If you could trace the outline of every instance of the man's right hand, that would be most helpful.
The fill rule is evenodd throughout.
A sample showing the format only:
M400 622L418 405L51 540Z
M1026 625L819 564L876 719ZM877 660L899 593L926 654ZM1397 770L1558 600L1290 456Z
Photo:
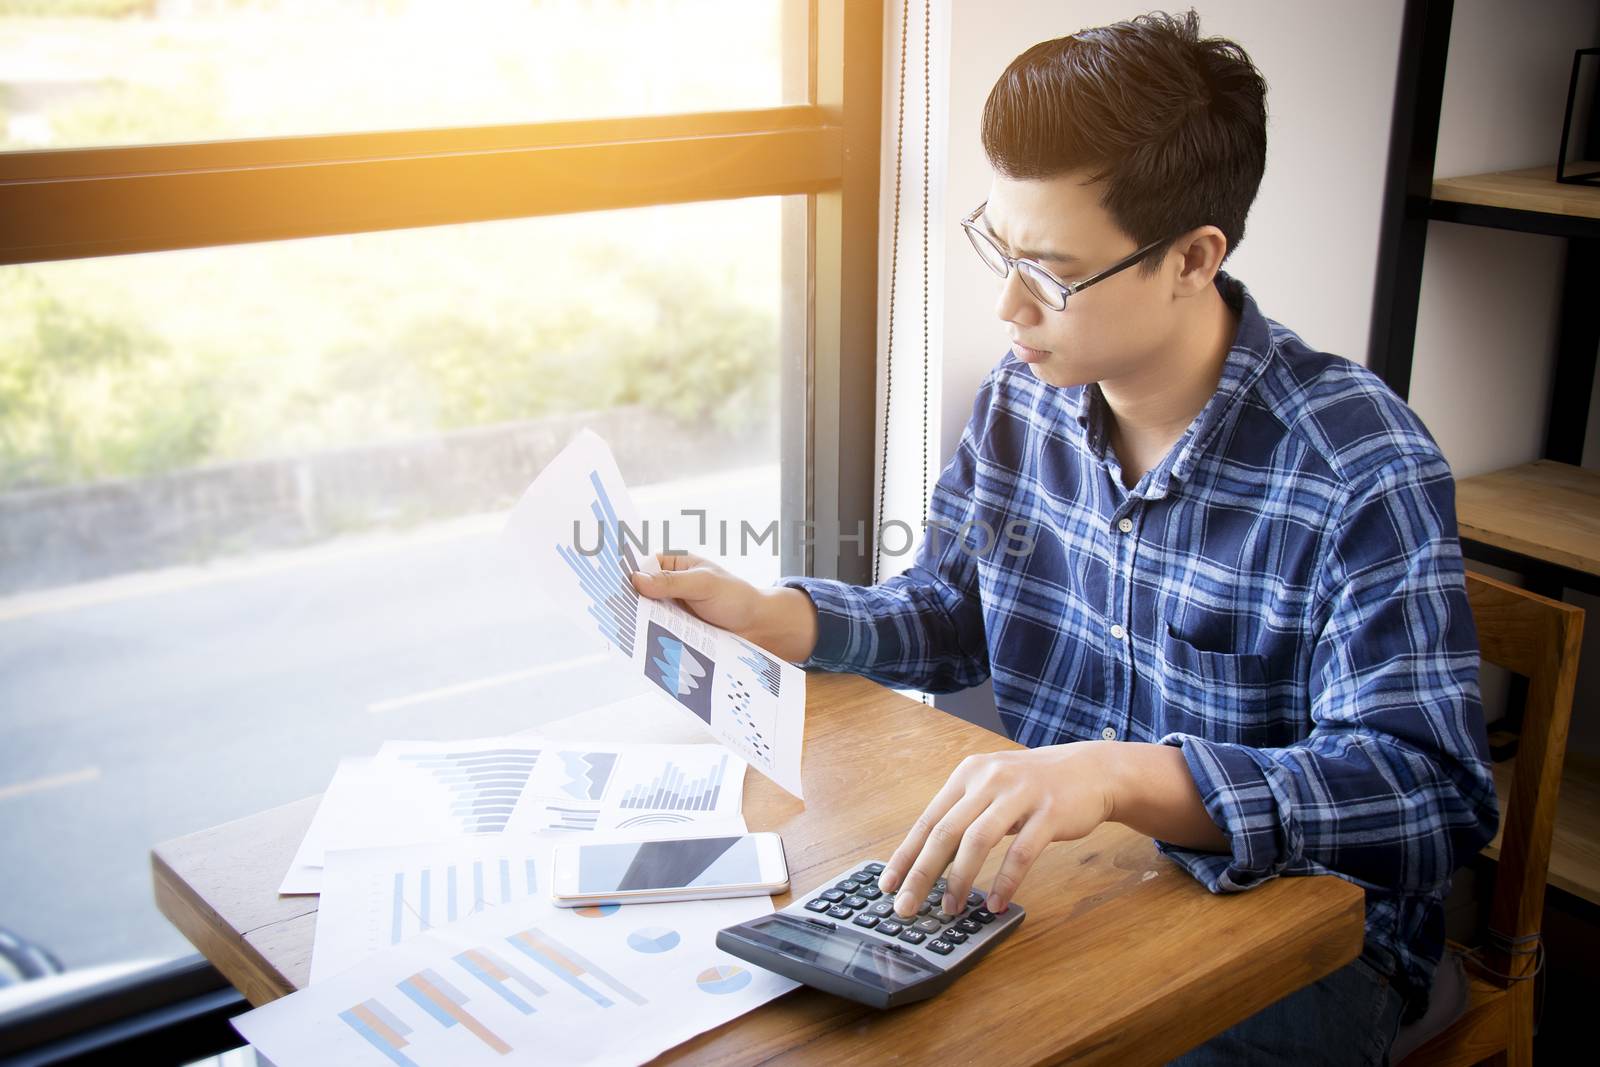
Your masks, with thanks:
M637 570L630 575L635 589L649 599L675 599L692 614L706 622L732 632L794 663L808 658L816 643L816 611L809 596L801 590L784 587L759 588L733 575L715 563L695 555L658 553L655 558L662 571L652 574Z

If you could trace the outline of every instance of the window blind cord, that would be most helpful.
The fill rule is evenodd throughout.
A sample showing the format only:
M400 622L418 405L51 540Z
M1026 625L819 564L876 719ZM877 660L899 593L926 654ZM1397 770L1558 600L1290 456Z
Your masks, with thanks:
M902 202L908 30L911 0L902 0L897 87L897 117L893 214L891 228L891 250L885 366L885 399L879 461L879 478L872 575L873 585L880 580L882 556L881 535L886 513L886 494L890 432L894 399L893 370L900 220ZM929 481L930 375L930 207L929 203L931 148L931 0L925 0L923 16L924 29L923 54L924 123L922 149L922 351L922 515L927 515L931 502Z
M911 0L903 0L900 22L900 43L897 78L894 201L891 229L891 254L886 337L884 411L879 458L879 476L871 582L875 585L880 581L882 557L882 531L887 509L886 495L890 432L894 396L893 369L899 242L903 178L908 28ZM922 515L927 516L931 503L929 479L930 275L930 214L929 201L931 146L931 0L924 0L923 23L923 111L922 170L922 438L921 457ZM921 695L922 704L931 703L926 693Z
M872 585L879 583L882 554L881 534L887 500L886 493L890 429L893 406L893 361L898 264L898 252L902 189L907 27L910 0L903 0L900 24L900 45L898 63L897 118L895 160L894 197L891 227L891 257L887 311L884 409L879 459L879 479L873 544Z

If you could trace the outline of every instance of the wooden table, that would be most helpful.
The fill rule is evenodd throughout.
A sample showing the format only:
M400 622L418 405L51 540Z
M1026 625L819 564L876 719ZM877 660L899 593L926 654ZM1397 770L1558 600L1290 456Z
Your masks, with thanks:
M1027 1064L1062 1061L1128 1064L1163 1062L1357 957L1363 942L1363 892L1334 877L1277 879L1243 894L1211 895L1142 836L1110 823L1079 842L1052 845L1037 862L1018 897L1029 913L1018 931L953 988L932 999L884 1014L804 987L668 1052L662 1060L702 1063L812 1062L877 1064L887 1058L911 1062ZM813 674L809 680L804 786L808 801L803 805L754 772L747 774L744 813L751 829L782 833L795 886L804 890L869 856L887 857L956 763L969 754L1016 746L1005 739L856 676ZM308 979L317 897L278 897L277 887L318 803L314 797L161 845L151 854L159 909L256 1005L303 987ZM704 740L667 717L661 727L579 715L540 733L573 739ZM1003 849L990 858L981 885L994 875Z

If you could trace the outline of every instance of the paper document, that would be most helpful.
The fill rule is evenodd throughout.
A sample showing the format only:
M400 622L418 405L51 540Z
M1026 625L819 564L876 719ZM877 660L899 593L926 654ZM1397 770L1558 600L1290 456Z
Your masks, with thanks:
M504 737L445 742L428 741L386 742L371 759L342 761L278 892L286 894L321 892L325 853L337 849L389 847L455 839L465 835L563 833L669 825L691 828L696 823L740 815L745 763L718 745L624 744L555 740L524 732Z
M717 930L771 911L769 897L568 909L555 908L539 895L513 901L399 943L345 971L232 1020L237 1030L277 1067L335 1064L378 1067L451 1067L506 1063L635 1064L734 1018L795 987L794 982L730 956L714 946Z
M714 737L794 796L802 797L801 768L805 704L805 672L724 630L708 625L670 601L652 601L637 594L627 577L634 570L659 571L653 552L665 549L662 531L646 528L627 492L610 449L600 437L586 429L542 471L514 508L506 530L543 589L587 618L589 628L639 675L648 680L682 713L698 720Z
M549 833L534 835L478 835L453 841L388 848L360 848L327 852L324 864L310 979L316 984L404 941L493 909L533 898L549 900L553 847L573 839L565 834ZM688 829L670 825L591 833L583 836L584 843L668 838L680 836L739 836L747 832L743 818L737 817L693 823Z

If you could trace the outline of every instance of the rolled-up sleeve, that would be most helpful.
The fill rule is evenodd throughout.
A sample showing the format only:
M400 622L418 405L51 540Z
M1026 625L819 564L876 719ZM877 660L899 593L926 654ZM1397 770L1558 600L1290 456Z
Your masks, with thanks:
M1335 872L1369 889L1405 894L1438 892L1458 866L1494 837L1499 818L1479 694L1477 637L1466 594L1455 520L1454 484L1447 466L1438 455L1402 455L1361 479L1328 533L1315 593L1320 626L1310 660L1310 732L1303 741L1286 747L1260 749L1174 732L1160 741L1180 746L1205 806L1230 843L1227 855L1199 852L1160 842L1158 846L1214 892L1240 891L1283 873Z
M980 445L984 438L995 376L992 371L978 390L970 420L933 489L926 528L910 568L869 587L828 579L787 576L776 584L805 590L818 612L818 640L811 656L798 665L808 669L858 673L886 685L916 688L931 692L953 692L982 683L989 676L989 658L977 578L977 554L993 545L993 534L973 521L976 472Z

